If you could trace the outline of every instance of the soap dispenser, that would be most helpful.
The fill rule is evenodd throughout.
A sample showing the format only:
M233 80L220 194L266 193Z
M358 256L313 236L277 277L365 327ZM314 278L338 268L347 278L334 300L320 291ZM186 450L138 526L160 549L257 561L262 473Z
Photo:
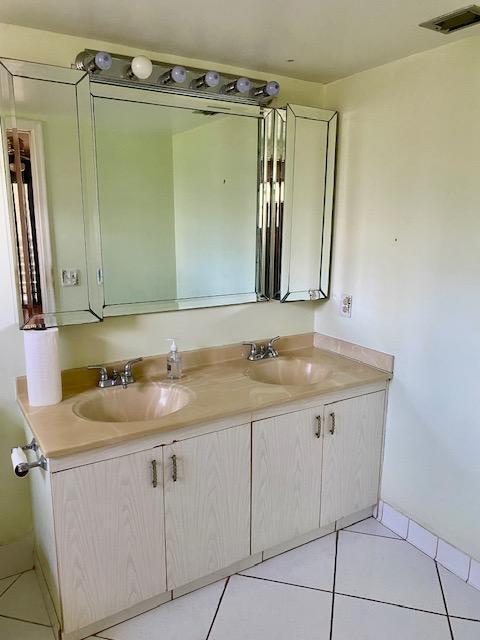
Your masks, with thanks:
M171 343L170 351L167 356L167 375L169 379L180 379L182 376L182 359L181 355L177 350L177 346L175 340L171 338L167 338Z

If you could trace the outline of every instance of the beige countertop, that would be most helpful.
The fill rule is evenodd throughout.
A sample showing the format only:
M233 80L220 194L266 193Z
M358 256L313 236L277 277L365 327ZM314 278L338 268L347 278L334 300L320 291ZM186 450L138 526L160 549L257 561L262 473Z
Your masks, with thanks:
M310 346L280 352L284 356L300 358L317 363L325 369L325 375L320 382L302 386L285 386L258 382L245 375L247 369L262 363L252 363L239 356L241 347L224 349L226 360L214 362L215 358L206 359L207 364L198 366L199 357L185 357L184 377L180 381L170 383L163 372L165 365L164 358L147 359L137 370L138 381L126 389L99 389L95 387L96 374L82 370L72 370L63 374L63 401L57 405L44 407L31 407L28 403L25 378L17 380L17 399L25 417L44 455L48 458L55 458L102 447L165 431L208 422L231 416L254 412L271 406L388 380L392 374L335 353ZM90 421L76 415L73 408L80 401L92 396L114 392L128 393L136 384L144 384L150 381L180 385L188 390L191 400L186 406L175 412L153 420L132 422L112 422Z

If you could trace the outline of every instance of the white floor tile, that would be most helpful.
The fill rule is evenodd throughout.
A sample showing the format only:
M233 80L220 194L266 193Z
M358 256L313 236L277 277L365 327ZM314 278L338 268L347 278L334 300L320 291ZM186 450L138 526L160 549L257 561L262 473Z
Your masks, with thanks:
M475 622L451 618L450 621L451 622L454 640L480 640L480 622Z
M162 605L159 607L106 630L98 633L99 637L115 640L184 640L205 640L224 589L225 580L222 580Z
M409 519L405 516L391 507L390 505L384 503L383 507L382 516L382 523L387 527L399 535L400 537L405 538L407 537Z
M337 556L336 592L348 594L445 614L445 609L438 577L434 561L406 542L375 536L366 536L340 531Z
M401 539L398 535L383 525L373 518L369 518L353 525L344 530L351 531L373 535L388 537L392 538Z
M450 640L450 633L446 616L410 610L393 605L379 603L336 595L334 606L334 616L332 640L391 640Z
M48 615L37 581L34 571L28 571L20 576L16 581L0 598L0 615L10 616L18 619L47 625L51 625Z
M51 628L19 621L0 617L0 637L3 640L54 640L54 635Z
M470 558L464 553L439 538L436 558L438 563L439 563L444 567L450 570L450 571L464 580L468 579L470 564Z
M331 604L331 594L315 590L234 575L229 582L212 629L209 640L329 640Z
M336 533L324 537L282 554L242 572L240 574L265 578L298 585L328 590L333 590L333 581L335 557Z
M17 578L17 576L12 576L10 577L1 579L0 582L0 597L10 586Z
M441 566L439 566L439 570L447 606L448 613L453 616L469 618L480 620L480 591L469 585L453 574Z

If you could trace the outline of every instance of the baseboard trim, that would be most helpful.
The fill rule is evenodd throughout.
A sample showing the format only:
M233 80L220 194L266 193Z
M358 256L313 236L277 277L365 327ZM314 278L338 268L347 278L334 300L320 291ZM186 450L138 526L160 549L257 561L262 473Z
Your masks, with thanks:
M33 557L33 535L29 534L22 539L15 542L0 546L0 579L24 572L33 569L34 564Z
M462 551L426 529L411 518L397 510L387 503L380 501L374 515L378 521L434 560L459 578L480 591L480 563L468 554Z

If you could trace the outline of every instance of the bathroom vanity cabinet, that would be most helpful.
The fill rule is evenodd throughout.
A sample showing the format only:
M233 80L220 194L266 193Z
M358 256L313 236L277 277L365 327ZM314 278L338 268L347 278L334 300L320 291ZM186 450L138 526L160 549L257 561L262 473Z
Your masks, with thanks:
M221 577L260 562L264 558L334 530L342 519L370 508L377 502L382 452L386 381L262 409L255 413L176 430L104 448L49 460L50 471L31 474L35 517L37 562L54 603L62 638L76 640Z

